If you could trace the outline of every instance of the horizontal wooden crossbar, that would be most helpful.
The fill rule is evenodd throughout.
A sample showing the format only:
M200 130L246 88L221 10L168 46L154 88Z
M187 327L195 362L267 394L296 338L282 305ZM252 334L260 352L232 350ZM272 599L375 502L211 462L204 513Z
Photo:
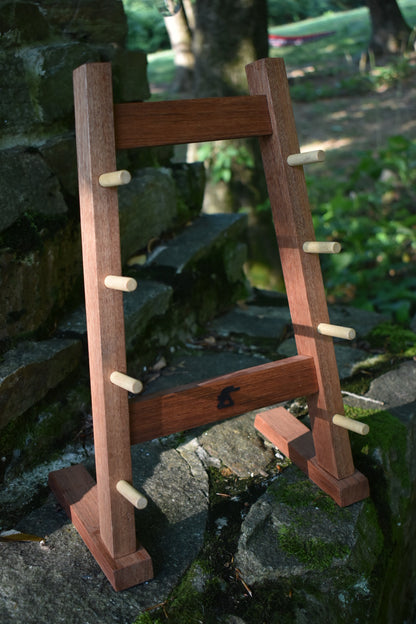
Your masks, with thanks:
M254 96L237 96L233 97L192 99L179 101L139 102L116 104L114 108L116 148L121 149L199 142L270 135L272 131L266 96L258 95Z
M301 396L307 396L317 392L318 387L314 363L312 357L300 355L245 369L205 381L180 387L131 400L129 405L130 413L130 426L131 444L135 444L231 417L256 409Z

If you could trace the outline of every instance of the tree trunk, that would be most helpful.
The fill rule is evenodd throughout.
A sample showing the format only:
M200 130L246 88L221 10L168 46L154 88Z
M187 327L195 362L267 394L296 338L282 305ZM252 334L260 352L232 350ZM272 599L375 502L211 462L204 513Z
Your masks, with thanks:
M257 59L268 56L267 4L265 0L196 0L195 7L196 22L194 36L195 68L195 97L217 97L247 94L248 89L245 71L245 65ZM208 160L210 165L209 170L216 167L217 173L221 161L227 171L222 181L214 181L209 175L205 199L204 209L211 211L236 211L243 207L252 209L265 200L265 184L258 150L257 141L245 141L241 140L216 143Z
M369 48L376 56L380 56L384 54L397 54L404 53L410 46L412 42L411 39L412 30L405 20L401 12L396 0L365 0L369 9L372 28L372 32L370 41Z
M246 63L268 56L267 12L267 0L209 0L196 0L196 23L194 39L196 92L199 97L234 95L248 92L244 67Z
M164 18L165 25L170 41L172 49L174 53L175 75L172 87L172 92L185 94L193 92L194 74L194 59L192 35L192 25L194 21L192 6L190 2L181 3L180 10L173 15ZM186 12L183 8L186 7Z

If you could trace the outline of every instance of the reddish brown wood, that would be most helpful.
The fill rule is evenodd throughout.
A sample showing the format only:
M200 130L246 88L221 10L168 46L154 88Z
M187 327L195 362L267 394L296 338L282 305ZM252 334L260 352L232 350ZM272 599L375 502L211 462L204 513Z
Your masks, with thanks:
M187 143L258 136L270 134L271 128L266 97L235 96L237 97L196 99L147 103L140 102L119 104L115 106L115 131L117 148L127 148Z
M116 483L121 479L131 482L131 465L128 402L127 392L111 383L109 378L113 371L126 372L126 360L124 339L124 318L122 293L105 287L104 280L107 275L121 275L121 269L117 189L100 187L98 180L102 173L116 170L111 64L85 64L74 71L74 93L83 260L92 406L97 480L98 513L101 539L114 559L136 551L134 508L116 492Z
M134 552L126 556L115 559L109 554L100 537L100 526L98 516L97 487L93 479L82 465L75 465L49 474L49 486L56 495L59 502L64 509L104 573L116 591L122 590L153 578L153 572L151 558L145 549L141 546L137 547Z
M246 69L251 95L266 95L273 129L272 136L259 137L283 272L298 352L314 358L320 392L308 398L310 416L317 461L328 473L340 479L355 473L347 431L332 426L332 416L336 413L343 413L343 404L332 338L318 334L317 325L321 322L328 323L329 319L325 294L318 256L304 253L302 247L304 242L315 240L315 236L304 175L302 167L292 167L287 164L287 156L300 152L284 63L283 59L264 59L247 65Z
M235 372L202 382L174 388L168 391L131 400L130 404L131 426L131 443L134 444L242 414L248 411L317 391L317 384L312 357L297 356L282 360ZM230 387L239 388L228 395L233 401L233 405L227 405L227 399L222 409L217 406L222 404L220 395L223 390Z
M170 102L122 104L112 107L111 64L91 64L80 67L74 73L75 108L84 275L97 479L97 486L81 466L50 474L50 485L67 510L89 548L116 589L128 587L152 577L151 560L144 549L136 550L134 508L117 492L116 485L119 480L131 481L131 444L222 419L302 395L308 396L312 433L285 411L270 412L255 419L259 430L291 457L311 478L343 506L368 495L368 481L354 469L347 431L332 425L332 414L344 413L332 339L317 333L317 325L329 321L318 257L302 251L303 242L315 239L302 167L289 167L286 156L300 152L283 61L279 59L264 59L246 67L251 96ZM98 180L101 174L116 170L115 149L243 137L259 136L288 297L299 355L293 358L253 368L133 401L129 407L126 391L110 382L112 371L126 372L122 292L104 287L106 275L121 275L117 189L100 187Z
M367 479L359 472L355 470L352 475L341 479L337 479L322 468L316 460L313 438L310 430L288 411L281 406L261 413L256 416L255 425L257 430L291 460L317 485L330 496L342 507L352 504L369 496L369 487Z

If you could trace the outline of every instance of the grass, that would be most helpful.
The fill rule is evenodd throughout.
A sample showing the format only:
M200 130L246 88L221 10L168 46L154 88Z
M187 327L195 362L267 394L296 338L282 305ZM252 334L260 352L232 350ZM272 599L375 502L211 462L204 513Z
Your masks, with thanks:
M293 46L281 48L270 48L270 57L284 57L288 71L299 68L312 67L313 72L329 72L338 71L340 66L356 70L358 57L366 48L370 35L370 22L368 10L364 7L348 11L332 13L290 24L270 28L270 34L280 34L284 36L292 36L331 31L336 33L327 38L301 46ZM148 55L148 73L149 81L153 86L153 99L169 98L169 84L173 82L174 70L174 59L172 50L165 50ZM405 18L411 26L416 24L416 0L402 0L399 4ZM313 58L313 66L310 65Z
M163 97L168 98L168 93L165 92L166 86L172 83L173 81L175 71L173 54L172 50L165 50L148 55L148 79L150 84L153 85L153 89L157 91L162 90ZM152 99L156 99L155 94L152 94Z

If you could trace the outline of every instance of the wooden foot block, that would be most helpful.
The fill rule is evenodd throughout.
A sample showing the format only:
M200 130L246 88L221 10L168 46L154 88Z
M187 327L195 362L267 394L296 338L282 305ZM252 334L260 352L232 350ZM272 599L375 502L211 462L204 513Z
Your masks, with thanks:
M100 539L96 484L84 466L77 465L49 473L49 486L73 523L82 538L113 587L117 591L123 590L153 578L153 571L151 558L145 549L140 546L137 551L114 560Z
M312 435L311 431L283 407L278 407L256 415L255 428L268 440L290 459L317 485L337 502L339 506L343 507L363 499L369 496L369 487L367 478L356 470L351 476L341 479L336 479L319 465L316 460Z

